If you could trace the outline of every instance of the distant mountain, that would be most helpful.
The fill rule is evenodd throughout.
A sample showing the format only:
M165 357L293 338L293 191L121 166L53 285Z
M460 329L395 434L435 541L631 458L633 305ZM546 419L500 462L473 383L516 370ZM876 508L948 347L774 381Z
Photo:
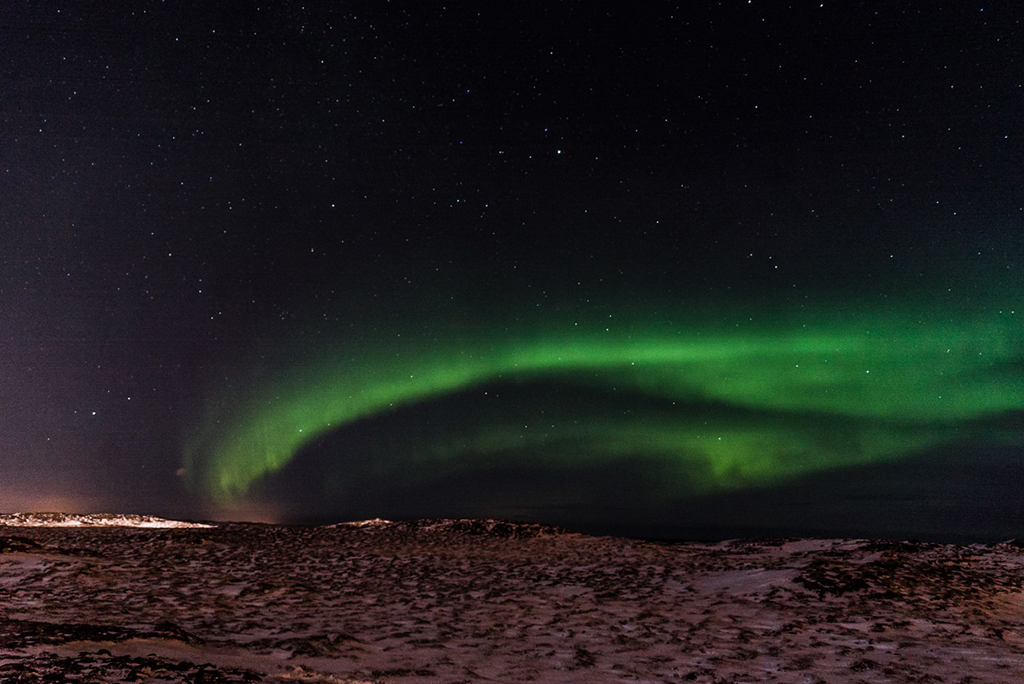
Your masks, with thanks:
M55 512L34 512L32 513L19 513L0 515L0 526L23 527L126 527L149 528L209 528L214 526L207 524L171 520L145 515L95 514L78 515Z

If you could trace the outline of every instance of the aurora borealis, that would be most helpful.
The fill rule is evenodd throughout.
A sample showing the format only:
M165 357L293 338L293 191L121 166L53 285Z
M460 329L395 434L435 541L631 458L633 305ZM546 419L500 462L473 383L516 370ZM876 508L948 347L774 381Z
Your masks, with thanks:
M290 350L288 361L262 381L247 387L234 386L188 446L186 468L197 486L224 504L245 495L252 482L275 474L323 434L406 407L427 406L445 396L473 397L484 404L504 386L518 387L519 400L514 404L463 408L441 429L408 427L397 462L385 465L397 479L409 468L474 469L494 459L528 460L557 469L567 464L653 458L670 465L678 481L664 483L663 495L683 497L709 491L769 484L810 472L893 459L962 440L1019 441L1020 435L999 422L1024 406L1024 391L1015 372L1024 353L1024 330L1015 311L989 309L987 317L966 320L933 306L900 311L803 312L803 317L764 312L765 323L748 316L732 324L669 312L654 320L635 310L605 314L599 319L519 322L528 333L495 321L479 332L445 325L442 317L419 335L394 333L394 341L360 349L338 345L312 355ZM347 454L338 452L336 467L343 472Z
M1024 382L1024 188L1022 16L1016 7L980 4L699 2L615 6L608 3L169 3L141 0L130 8L15 2L5 9L5 115L0 126L0 511L52 510L302 522L451 515L504 517L640 536L850 535L979 540L1024 536Z

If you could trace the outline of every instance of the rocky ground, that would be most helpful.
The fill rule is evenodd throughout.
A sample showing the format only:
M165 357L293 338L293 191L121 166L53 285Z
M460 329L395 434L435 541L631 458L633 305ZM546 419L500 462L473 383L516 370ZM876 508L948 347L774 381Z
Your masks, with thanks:
M579 535L541 526L477 521L425 521L315 527L221 524L209 528L114 526L26 526L27 517L0 527L0 682L665 682L1024 682L1024 547L1015 543L969 546L841 540L788 540L666 544Z

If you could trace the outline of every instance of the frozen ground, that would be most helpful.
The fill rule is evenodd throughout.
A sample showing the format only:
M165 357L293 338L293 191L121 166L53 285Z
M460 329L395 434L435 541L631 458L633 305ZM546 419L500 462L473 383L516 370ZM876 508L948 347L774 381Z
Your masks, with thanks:
M476 521L373 522L313 528L226 523L209 528L141 527L124 517L121 526L0 526L0 682L524 682L1007 682L1024 682L1024 547L1014 543L968 546L838 540L788 540L669 545L578 535L542 526Z
M0 526L27 527L127 527L150 528L210 528L210 524L169 520L152 516L140 515L100 514L85 515L58 513L21 513L17 514L0 515Z

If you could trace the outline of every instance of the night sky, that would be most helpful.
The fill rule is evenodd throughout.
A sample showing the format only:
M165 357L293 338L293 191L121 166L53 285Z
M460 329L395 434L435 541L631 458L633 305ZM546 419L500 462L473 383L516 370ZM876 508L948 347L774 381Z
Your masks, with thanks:
M964 540L1024 537L1024 145L1024 12L1012 2L784 3L740 0L717 3L472 2L6 3L0 28L0 421L0 509L138 512L172 516L319 522L372 517L483 516L552 522L592 531L681 538L755 534L869 535Z

